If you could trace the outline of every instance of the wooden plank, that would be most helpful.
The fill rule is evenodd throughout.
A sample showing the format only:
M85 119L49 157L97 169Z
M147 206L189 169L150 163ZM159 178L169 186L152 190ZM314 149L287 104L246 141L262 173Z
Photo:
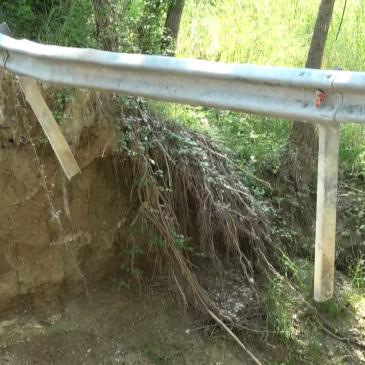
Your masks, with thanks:
M58 125L39 90L34 79L27 76L18 76L18 79L27 100L37 117L63 169L68 179L70 179L75 175L81 171L64 137ZM0 33L4 34L10 37L13 36L5 22L0 25ZM6 69L6 62L8 57L8 53L4 60L4 66Z
M317 203L316 233L315 252L314 287L314 299L319 302L322 302L332 298L334 286L335 258L336 215L337 199L338 171L339 137L339 124L332 126L320 126L319 141L318 170Z
M63 169L68 179L70 179L81 171L64 137L58 125L39 90L34 79L26 76L19 76L19 82L25 95L26 99L32 108L38 119Z

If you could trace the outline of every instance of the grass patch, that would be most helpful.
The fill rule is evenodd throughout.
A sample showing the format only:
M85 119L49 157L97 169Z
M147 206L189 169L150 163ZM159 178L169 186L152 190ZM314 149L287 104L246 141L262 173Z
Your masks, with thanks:
M269 330L274 331L278 334L279 338L288 343L292 337L293 325L293 321L295 310L295 303L292 299L293 297L286 286L280 280L272 279L268 284L264 291L265 310L267 317L267 321Z
M358 260L354 261L350 267L349 268L349 275L355 288L359 291L364 291L365 287L365 254L361 254L361 255Z
M143 353L152 361L154 365L168 365L172 364L172 357L170 353L164 348L157 347L156 345L150 342L149 342L144 345Z
M319 4L317 0L301 1L280 0L273 2L269 2L262 0L251 2L228 0L214 2L207 0L192 0L187 3L184 12L179 36L178 53L181 56L228 62L277 65L293 67L300 67L304 65L313 31ZM364 34L365 6L363 2L348 2L346 11L341 30L336 40L345 0L336 1L333 18L330 28L323 65L324 67L333 68L337 63L350 70L364 70L365 60Z

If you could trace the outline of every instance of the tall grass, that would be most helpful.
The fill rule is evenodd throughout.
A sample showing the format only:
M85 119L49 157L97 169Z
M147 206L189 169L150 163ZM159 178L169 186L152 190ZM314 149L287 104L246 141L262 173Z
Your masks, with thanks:
M320 0L258 0L254 1L234 0L189 0L185 8L179 37L178 50L177 54L184 57L191 57L230 62L277 65L291 67L302 67L305 62L311 39L319 5ZM342 16L345 0L337 0L329 33L323 67L332 69L337 63L350 70L365 70L365 64L365 2L358 0L348 0L345 15L337 41L336 38Z
M185 8L179 38L177 55L181 57L201 58L216 61L286 66L303 68L311 40L320 0L258 0L254 1L234 0L189 0ZM365 2L358 0L348 0L345 15L340 29L340 26L345 0L337 0L329 33L323 61L323 68L332 68L336 65L342 65L345 70L365 71ZM267 158L269 152L278 151L288 135L291 126L286 122L272 119L221 112L221 122L213 125L218 128L221 135L227 137L229 141L234 142L235 148L245 152L246 156L253 155L261 159ZM346 125L341 127L341 140L340 163L348 169L362 164L362 153L365 148L365 128L360 125Z
M70 6L66 6L61 2L55 2L51 10L40 24L38 36L38 42L46 44L54 44L62 46L83 48L87 47L98 48L98 41L93 36L93 11L92 4L84 0L73 0L70 4Z
M190 57L225 62L277 65L291 67L301 67L305 64L320 1L316 0L186 0L179 37L177 52L178 57ZM169 104L153 103L155 109L192 127L201 127L205 119L209 120L210 132L219 137L234 148L242 158L257 162L257 166L269 156L275 159L290 130L290 122L222 111ZM0 16L10 24L16 35L27 38L27 31L40 42L68 46L100 48L102 43L96 36L95 27L95 11L90 0L74 0L70 2L55 0L51 11L46 16L34 13L26 0L20 0L21 7L9 0L0 6ZM345 0L337 0L329 33L323 64L323 68L332 68L336 65L342 65L345 70L365 71L365 0L347 0L346 12L339 32ZM143 18L143 0L114 0L112 9L113 27L107 31L117 37L120 52L138 52L138 30ZM340 163L348 169L365 167L365 159L363 155L365 130L363 126L355 125L346 125L341 127L341 140ZM146 37L154 37L154 34L146 34Z

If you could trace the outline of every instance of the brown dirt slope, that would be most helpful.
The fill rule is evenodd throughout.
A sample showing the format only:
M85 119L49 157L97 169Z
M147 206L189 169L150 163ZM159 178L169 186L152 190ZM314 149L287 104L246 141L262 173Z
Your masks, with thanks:
M118 267L116 251L121 240L122 212L128 209L128 202L122 193L124 181L119 169L115 169L115 159L104 152L116 145L115 131L108 120L104 119L92 99L98 96L85 91L78 91L77 98L63 106L64 117L61 127L83 172L69 181L65 178L52 149L45 141L45 137L32 111L23 98L15 79L6 72L0 72L0 186L2 193L0 197L0 310L23 307L24 302L28 308L57 304L60 295L85 290L85 284L115 273ZM56 89L38 84L51 110L60 109L62 102L57 103Z

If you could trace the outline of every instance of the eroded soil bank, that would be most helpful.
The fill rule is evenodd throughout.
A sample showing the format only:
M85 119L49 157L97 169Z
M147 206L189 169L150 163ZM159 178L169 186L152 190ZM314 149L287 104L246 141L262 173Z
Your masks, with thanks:
M7 73L0 73L0 188L2 193L0 197L0 312L12 310L40 310L56 306L65 296L85 291L88 284L117 273L118 265L118 251L123 243L123 218L128 209L128 198L124 184L124 179L116 159L108 152L117 146L118 142L110 120L105 119L100 111L101 99L98 106L94 102L97 95L84 91L78 91L77 97L66 103L66 96L59 95L55 89L39 84L40 88L51 110L63 109L64 117L60 122L61 128L74 153L82 172L69 182L64 176L63 172L32 111L25 101L14 78Z
M119 193L121 177L116 172L112 158L98 158L84 168L82 173L69 183L65 181L56 161L49 155L45 162L45 173L47 179L48 192L39 183L41 177L32 151L2 150L0 154L0 188L2 192L0 199L0 310L10 309L20 305L26 301L27 306L46 305L58 300L62 292L79 292L85 284L115 274L117 269L117 252L120 241L121 214L123 205L127 210L127 203L123 201Z

